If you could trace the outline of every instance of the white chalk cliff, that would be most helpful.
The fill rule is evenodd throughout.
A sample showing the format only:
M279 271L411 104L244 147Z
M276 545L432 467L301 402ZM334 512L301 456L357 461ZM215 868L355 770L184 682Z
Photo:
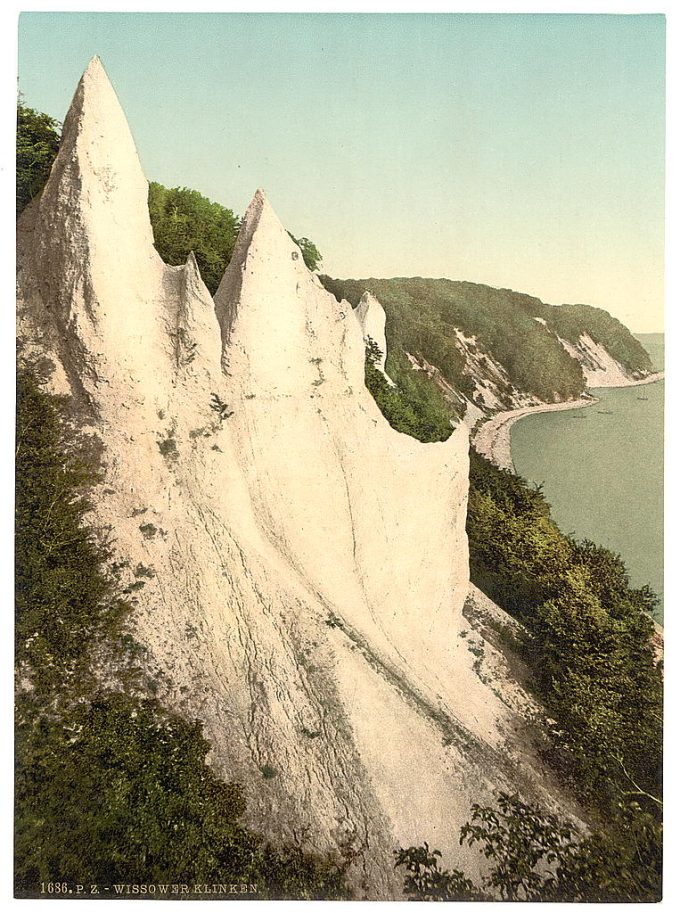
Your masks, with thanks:
M377 369L382 373L389 384L394 387L393 382L386 372L387 351L386 328L386 315L383 307L379 300L366 290L354 312L359 321L362 331L364 341L368 344L372 341L378 348L381 354L376 363Z
M582 333L579 338L578 343L573 343L558 336L559 341L571 357L577 360L581 367L587 386L591 388L628 386L640 377L616 361L603 345L594 341L587 333Z
M249 823L276 840L294 841L308 849L352 850L354 882L370 897L399 896L391 850L427 840L445 851L445 862L477 871L479 854L458 845L458 831L473 801L489 801L493 787L519 785L533 776L511 735L519 726L523 696L508 679L500 691L484 680L467 636L477 638L463 614L469 586L465 524L468 481L468 435L463 425L445 442L425 445L390 428L365 387L363 330L346 302L338 303L313 276L260 190L245 215L236 250L213 303L191 256L184 267L167 267L155 252L147 206L147 186L124 114L99 59L93 59L78 87L64 125L61 149L42 197L28 208L19 225L19 330L28 346L48 353L56 365L53 388L72 393L83 420L102 437L106 477L95 493L96 520L112 527L119 556L154 571L135 608L136 637L148 651L148 671L160 681L159 697L171 707L204 722L215 770L246 785ZM501 659L487 642L485 660L507 677Z

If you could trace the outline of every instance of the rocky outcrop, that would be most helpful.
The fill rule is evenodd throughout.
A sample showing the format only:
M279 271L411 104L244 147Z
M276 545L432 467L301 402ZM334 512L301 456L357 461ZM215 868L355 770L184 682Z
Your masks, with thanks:
M389 384L394 387L394 383L386 372L387 350L387 343L385 330L386 326L386 314L380 302L369 292L365 292L354 312L360 324L364 340L367 345L373 342L381 353L375 364L376 368L382 373Z
M135 629L163 702L204 723L216 770L246 785L249 823L273 839L349 854L355 883L369 897L397 896L391 850L425 840L445 851L445 863L463 865L473 874L480 864L477 852L459 847L457 835L473 801L488 801L495 786L533 790L530 751L512 735L522 726L521 710L504 698L503 685L479 674L479 650L469 649L464 607L468 592L468 557L465 527L469 438L463 425L444 443L423 444L390 429L364 385L364 339L349 305L324 291L259 190L246 213L234 254L213 304L191 255L185 267L167 267L154 251L147 207L147 187L125 117L100 62L95 58L80 82L64 126L61 150L41 199L27 210L19 226L19 329L24 342L53 358L55 388L72 393L83 423L94 428L104 444L105 477L94 498L96 520L113 529L120 558L150 570L135 611Z

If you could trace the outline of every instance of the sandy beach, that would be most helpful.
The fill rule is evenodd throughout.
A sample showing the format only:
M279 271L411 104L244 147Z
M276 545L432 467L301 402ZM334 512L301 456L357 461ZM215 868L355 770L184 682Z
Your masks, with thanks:
M513 424L526 415L545 412L560 411L589 407L596 404L599 400L593 392L576 400L525 407L496 414L479 426L472 434L472 441L477 452L488 459L500 468L515 471L511 452L510 431ZM644 378L619 386L641 386L657 382L664 377L664 372L656 372Z

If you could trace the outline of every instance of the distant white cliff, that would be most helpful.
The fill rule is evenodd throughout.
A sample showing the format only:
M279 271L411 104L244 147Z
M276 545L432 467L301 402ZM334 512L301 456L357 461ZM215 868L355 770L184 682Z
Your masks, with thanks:
M582 333L577 343L572 343L558 336L560 342L568 353L579 362L585 378L587 386L591 388L606 387L618 387L627 386L638 379L634 373L629 371L614 358L601 343L597 343L586 333Z

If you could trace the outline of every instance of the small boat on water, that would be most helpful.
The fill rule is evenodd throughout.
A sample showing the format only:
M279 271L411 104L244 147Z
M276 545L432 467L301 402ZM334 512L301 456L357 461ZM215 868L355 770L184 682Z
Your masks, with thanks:
M610 415L615 414L610 410L598 410L598 414L606 415Z
M637 399L641 401L648 401L649 398L645 396L638 396Z

